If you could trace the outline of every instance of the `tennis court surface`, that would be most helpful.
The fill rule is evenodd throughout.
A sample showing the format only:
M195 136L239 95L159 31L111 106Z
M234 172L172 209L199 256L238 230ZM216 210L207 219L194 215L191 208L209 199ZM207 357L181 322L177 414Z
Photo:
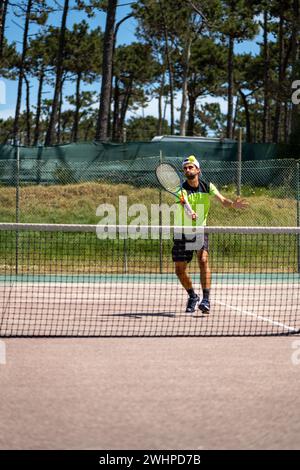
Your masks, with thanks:
M300 428L299 365L300 349L299 339L294 336L289 337L178 338L11 338L6 339L6 365L1 365L0 417L1 421L0 449L175 449L196 449L202 454L202 449L300 449Z
M300 330L299 285L299 228L222 228L212 227L205 229L209 236L210 265L212 272L211 309L210 314L204 314L199 310L192 314L185 313L187 295L175 275L171 254L173 234L164 232L161 227L153 234L148 226L137 236L130 238L118 226L106 239L98 239L95 226L22 224L0 224L1 249L0 272L0 335L4 337L18 336L202 336L298 334ZM201 294L200 272L195 255L188 269L194 282L195 290Z

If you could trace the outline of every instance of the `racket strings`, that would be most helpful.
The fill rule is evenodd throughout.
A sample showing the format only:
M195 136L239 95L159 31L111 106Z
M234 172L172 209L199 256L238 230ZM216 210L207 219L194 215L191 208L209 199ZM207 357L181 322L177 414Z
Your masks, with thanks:
M170 165L168 164L160 164L156 169L156 174L158 179L160 183L167 191L174 192L174 193L178 191L180 187L180 178L177 173L175 169Z

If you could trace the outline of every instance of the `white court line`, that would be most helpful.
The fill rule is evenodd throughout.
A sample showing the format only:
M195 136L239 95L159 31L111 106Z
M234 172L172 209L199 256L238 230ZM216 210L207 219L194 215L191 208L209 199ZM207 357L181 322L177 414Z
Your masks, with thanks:
M298 331L298 330L292 327L286 325L282 323L274 321L269 318L254 314L253 312L248 312L250 311L243 310L237 307L232 306L222 302L216 301L214 302L220 305L225 306L225 307L236 311L242 315L246 315L254 317L265 322L270 323L277 326L280 326L290 331L294 331L294 332Z

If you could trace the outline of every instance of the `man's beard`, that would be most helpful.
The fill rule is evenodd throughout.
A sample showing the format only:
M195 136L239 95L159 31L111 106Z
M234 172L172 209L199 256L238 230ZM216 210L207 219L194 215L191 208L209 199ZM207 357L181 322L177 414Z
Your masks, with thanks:
M196 178L197 176L197 174L193 174L195 175L186 175L186 177L188 180L192 180Z

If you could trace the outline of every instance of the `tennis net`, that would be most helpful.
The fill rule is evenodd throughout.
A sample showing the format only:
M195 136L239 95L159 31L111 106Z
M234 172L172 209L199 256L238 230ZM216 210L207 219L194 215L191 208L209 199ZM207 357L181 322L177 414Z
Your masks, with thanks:
M185 313L187 293L180 283L175 273L172 252L174 228L166 227L150 227L115 226L107 228L105 233L95 225L69 225L15 224L1 223L0 230L0 337L33 336L228 336L296 334L300 332L300 260L299 251L300 229L285 227L268 228L260 227L210 227L204 228L209 240L209 261L212 277L210 295L211 309L209 314L204 314L197 308L194 313ZM201 296L200 272L196 252L187 268L195 290Z

